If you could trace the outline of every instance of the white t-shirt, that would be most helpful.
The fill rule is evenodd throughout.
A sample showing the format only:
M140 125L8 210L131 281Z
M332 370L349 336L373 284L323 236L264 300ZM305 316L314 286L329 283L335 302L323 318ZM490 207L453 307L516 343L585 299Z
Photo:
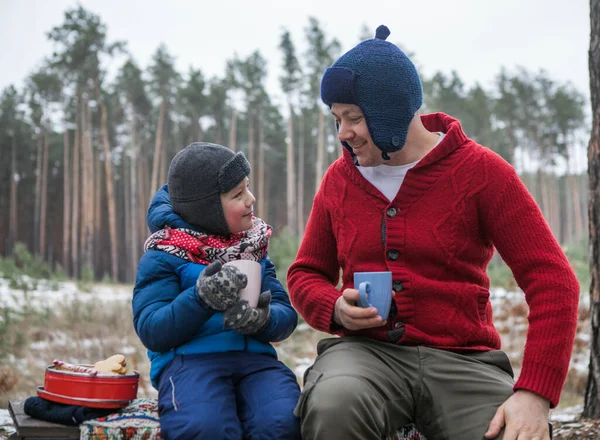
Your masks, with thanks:
M367 167L357 166L357 168L363 176L385 196L388 200L392 201L396 196L406 175L407 171L416 165L420 161L415 161L415 162L403 165L393 166L386 165L384 164L372 167ZM439 138L434 148L441 142L445 134L437 131Z

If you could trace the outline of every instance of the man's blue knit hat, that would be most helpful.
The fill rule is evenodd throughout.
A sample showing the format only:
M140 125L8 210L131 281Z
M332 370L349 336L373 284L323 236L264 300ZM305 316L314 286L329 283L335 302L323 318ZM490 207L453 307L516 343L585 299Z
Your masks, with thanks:
M382 25L377 28L375 38L361 42L343 55L329 68L325 71L321 84L321 97L324 103L330 107L335 103L357 105L362 110L371 136L376 146L381 150L384 159L389 159L388 153L398 151L405 145L409 125L415 114L422 104L422 88L419 76L413 63L395 44L385 41L391 32L386 26ZM347 142L341 142L348 149L352 151Z

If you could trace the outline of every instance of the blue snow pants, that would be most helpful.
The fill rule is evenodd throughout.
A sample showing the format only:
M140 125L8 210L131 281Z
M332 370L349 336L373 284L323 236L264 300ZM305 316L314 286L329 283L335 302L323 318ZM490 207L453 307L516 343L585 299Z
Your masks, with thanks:
M292 414L299 398L300 390L295 375L289 368L272 356L243 352L227 352L195 355L179 355L165 368L160 378L158 398L161 430L164 439L205 439L209 440L224 439L281 439L292 440L301 439L299 419Z

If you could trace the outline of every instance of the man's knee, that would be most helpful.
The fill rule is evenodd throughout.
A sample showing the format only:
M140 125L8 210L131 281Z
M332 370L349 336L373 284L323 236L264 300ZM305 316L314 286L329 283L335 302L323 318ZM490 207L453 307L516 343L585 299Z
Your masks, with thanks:
M314 384L306 395L302 396L296 412L302 419L302 434L304 438L357 438L378 436L385 431L385 424L382 419L382 408L381 399L377 394L375 389L363 378L347 376L325 377Z
M364 379L350 376L335 376L324 378L317 382L307 397L305 412L310 412L317 417L327 419L333 422L341 418L352 417L353 414L370 413L374 409L377 398L375 391Z

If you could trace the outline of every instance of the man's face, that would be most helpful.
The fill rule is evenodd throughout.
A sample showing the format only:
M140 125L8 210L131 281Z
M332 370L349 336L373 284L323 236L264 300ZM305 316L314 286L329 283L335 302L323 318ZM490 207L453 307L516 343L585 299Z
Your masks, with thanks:
M367 126L366 121L362 112L358 106L351 104L345 104L333 103L331 111L338 125L338 137L340 141L345 142L351 147L353 152L356 156L360 166L371 167L383 164L382 152L373 142Z

